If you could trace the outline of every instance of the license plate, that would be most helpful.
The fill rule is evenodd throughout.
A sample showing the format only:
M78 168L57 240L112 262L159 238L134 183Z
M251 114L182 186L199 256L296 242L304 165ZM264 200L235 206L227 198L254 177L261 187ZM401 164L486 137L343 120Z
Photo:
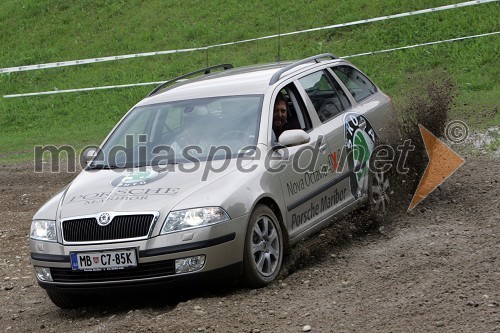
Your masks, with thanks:
M133 249L124 249L126 250L121 250L98 252L93 252L71 253L71 265L73 270L88 270L92 271L107 270L113 270L133 267L137 266L136 251Z

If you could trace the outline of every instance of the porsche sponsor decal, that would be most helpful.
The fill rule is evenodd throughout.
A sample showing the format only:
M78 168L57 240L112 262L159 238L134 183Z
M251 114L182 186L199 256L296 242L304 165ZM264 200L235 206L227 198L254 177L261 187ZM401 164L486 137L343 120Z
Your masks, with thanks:
M318 199L312 201L307 205L300 212L291 214L291 224L292 230L316 218L324 212L332 209L336 206L340 205L346 198L347 188L340 189L334 188L333 191L330 191L317 198Z
M68 201L68 203L81 203L90 204L103 203L107 201L134 201L147 200L150 196L167 195L174 195L179 192L180 188L172 188L118 188L111 192L97 192L79 195L75 196Z
M375 145L377 138L376 132L365 116L354 113L348 113L344 115L344 122L345 144L347 155L348 168L355 171L350 178L350 185L352 194L355 198L359 198L362 194L362 190L367 188L369 164L370 157Z
M111 191L95 192L78 195L71 198L67 203L75 203L94 204L103 203L109 201L137 201L146 200L152 196L165 195L175 195L179 192L180 188L174 187L145 187L145 185L151 184L161 179L166 176L169 172L158 172L154 170L136 170L125 175L122 175L112 180L109 184L115 188Z

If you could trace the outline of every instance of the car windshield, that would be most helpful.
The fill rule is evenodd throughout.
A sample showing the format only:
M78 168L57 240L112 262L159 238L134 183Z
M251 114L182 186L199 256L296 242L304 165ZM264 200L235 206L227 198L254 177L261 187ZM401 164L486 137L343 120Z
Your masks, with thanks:
M262 104L262 95L241 96L219 97L187 100L135 107L119 125L105 143L90 166L92 168L112 168L135 167L176 163L203 161L209 158L231 158L250 150L256 145Z

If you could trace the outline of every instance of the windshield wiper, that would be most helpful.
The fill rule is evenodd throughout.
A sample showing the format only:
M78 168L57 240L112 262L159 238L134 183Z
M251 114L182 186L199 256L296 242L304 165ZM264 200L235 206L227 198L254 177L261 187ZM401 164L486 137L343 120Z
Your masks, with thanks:
M153 164L151 162L135 163L137 164L128 163L124 165L104 164L97 163L93 164L89 164L86 168L86 170L102 170L125 169L132 169L143 168L151 166L155 167L156 166L174 165L180 163L174 160L170 160L168 161L162 161L161 163L157 163Z
M120 169L124 169L128 167L124 166L112 165L104 164L91 164L87 166L87 169L92 170L97 170L95 169L103 170Z

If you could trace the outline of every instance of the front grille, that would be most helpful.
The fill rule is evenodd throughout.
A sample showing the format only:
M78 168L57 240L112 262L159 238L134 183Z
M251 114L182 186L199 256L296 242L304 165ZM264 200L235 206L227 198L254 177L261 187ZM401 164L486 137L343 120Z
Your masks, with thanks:
M66 282L70 283L91 282L108 282L128 280L161 277L175 274L175 260L165 260L167 261L162 261L138 264L138 266L129 269L125 269L104 271L75 271L70 268L51 268L51 274L54 282Z
M154 219L154 215L150 214L142 215L131 215L115 216L109 224L105 226L100 226L97 222L97 218L84 218L71 220L67 220L62 222L63 235L66 242L83 242L100 241L135 238L147 236L151 225Z

